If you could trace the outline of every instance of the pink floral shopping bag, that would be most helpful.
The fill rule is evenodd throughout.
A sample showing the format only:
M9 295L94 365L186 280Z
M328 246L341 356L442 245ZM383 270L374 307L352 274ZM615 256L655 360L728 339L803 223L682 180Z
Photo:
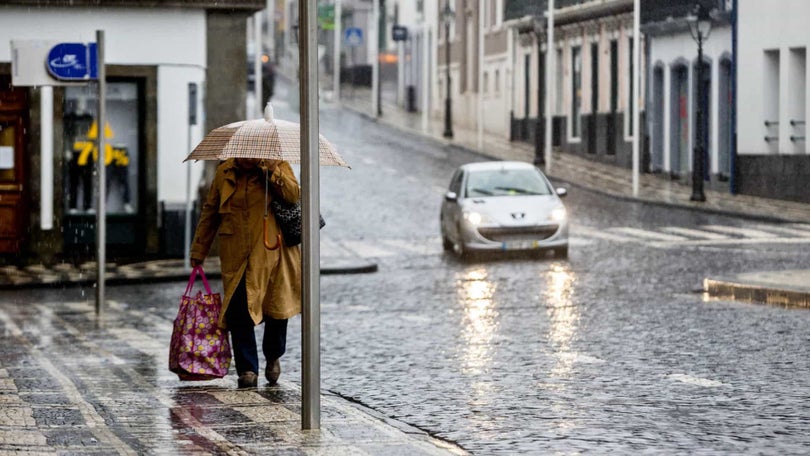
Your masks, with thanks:
M231 352L227 330L217 327L222 305L220 293L212 293L202 268L198 266L193 269L186 289L182 297L178 314L174 322L169 355L169 369L178 375L181 380L189 381L221 378L227 375L231 360ZM202 279L206 294L199 290L195 296L191 295L195 280L198 273Z

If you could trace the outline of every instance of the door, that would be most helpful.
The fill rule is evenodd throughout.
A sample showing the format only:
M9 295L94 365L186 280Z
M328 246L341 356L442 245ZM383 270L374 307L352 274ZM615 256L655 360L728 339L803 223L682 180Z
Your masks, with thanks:
M588 153L593 154L597 154L597 124L599 93L599 48L598 43L592 43L590 52L591 58L591 115L589 119L588 146Z
M0 77L0 137L0 254L16 254L20 252L25 240L26 224L29 218L27 199L27 184L28 166L26 160L25 149L26 91L22 89L9 89L9 77Z
M613 39L610 43L610 73L611 77L610 88L610 114L608 118L606 133L606 138L607 146L606 153L609 155L616 155L617 128L616 123L618 104L618 41Z
M671 126L670 130L671 138L671 172L676 178L687 174L690 167L688 162L689 154L689 133L688 82L688 70L686 66L678 66L672 70L671 85L671 94L672 98L671 107Z
M654 172L659 172L664 169L664 70L662 66L656 66L653 72L653 97L650 103L652 109L651 118L652 133L651 137L652 155L652 167Z

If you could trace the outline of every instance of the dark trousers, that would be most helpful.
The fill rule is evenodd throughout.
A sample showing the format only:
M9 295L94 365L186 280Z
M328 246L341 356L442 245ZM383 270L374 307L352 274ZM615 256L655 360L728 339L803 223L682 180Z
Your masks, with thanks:
M243 277L236 289L226 312L226 320L231 336L231 341L237 373L240 374L249 371L259 374L259 362L253 321L248 312L245 278ZM264 316L264 331L262 348L265 359L268 363L282 356L286 350L287 319L277 320Z

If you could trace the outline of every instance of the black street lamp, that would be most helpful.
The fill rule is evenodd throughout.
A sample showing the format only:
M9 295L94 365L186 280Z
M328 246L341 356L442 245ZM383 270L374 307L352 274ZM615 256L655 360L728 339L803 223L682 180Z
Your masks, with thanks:
M538 73L538 111L535 125L534 164L537 166L545 166L544 148L546 131L544 127L545 99L545 84L544 86L546 68L545 67L545 61L542 50L542 42L545 37L545 25L540 17L534 16L532 24L532 30L537 41ZM552 46L547 46L548 50Z
M452 121L451 79L450 72L450 26L456 16L450 5L450 0L447 0L442 15L442 19L445 26L445 36L446 76L446 87L445 110L445 123L443 135L446 138L453 138Z
M695 145L693 149L692 192L690 200L704 202L706 198L703 189L703 184L705 171L705 153L706 147L705 142L703 102L705 88L703 78L703 42L708 39L712 25L709 10L699 1L695 7L694 13L687 17L691 35L698 45L698 58L696 74L697 88L697 101L695 110L696 116L696 132Z

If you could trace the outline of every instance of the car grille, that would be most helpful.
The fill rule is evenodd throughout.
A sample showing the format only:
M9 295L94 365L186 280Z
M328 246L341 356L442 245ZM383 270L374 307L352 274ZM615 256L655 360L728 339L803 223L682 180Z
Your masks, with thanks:
M548 238L555 234L560 226L557 225L545 225L541 226L507 227L483 227L478 229L479 234L490 241L497 242L505 242L523 240L543 240Z

